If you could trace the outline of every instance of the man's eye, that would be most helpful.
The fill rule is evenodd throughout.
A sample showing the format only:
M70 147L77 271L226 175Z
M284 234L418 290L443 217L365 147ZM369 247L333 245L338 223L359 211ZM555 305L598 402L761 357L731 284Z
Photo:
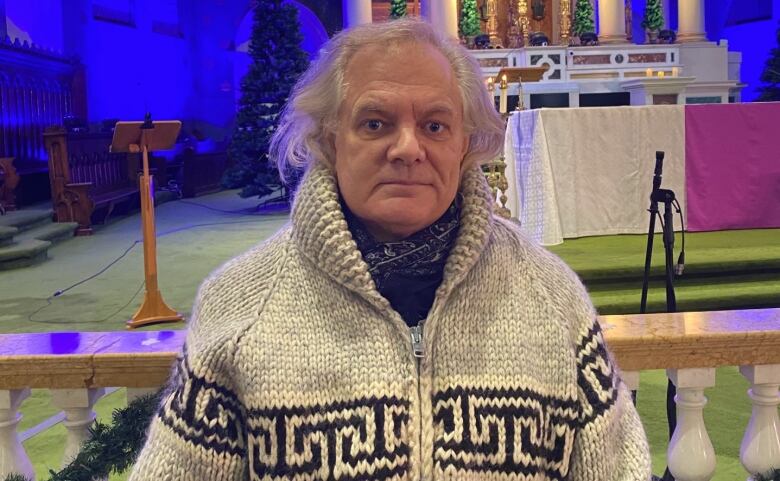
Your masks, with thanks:
M383 125L383 122L379 120L375 119L370 119L372 120L367 120L364 124L365 127L370 131L377 131L381 129Z
M445 127L444 126L444 125L438 122L428 122L427 127L428 131L432 133L439 133L443 131Z

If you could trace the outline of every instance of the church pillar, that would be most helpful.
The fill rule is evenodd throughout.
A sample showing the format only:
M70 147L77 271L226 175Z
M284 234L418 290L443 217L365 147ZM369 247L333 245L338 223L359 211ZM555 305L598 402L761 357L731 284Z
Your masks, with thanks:
M448 34L454 38L458 38L458 17L457 0L422 0L421 10L424 16L432 25Z
M706 41L705 27L704 0L678 0L678 21L679 25L677 38L681 42L699 42Z
M624 0L598 0L599 28L599 43L626 43L625 14L625 9Z
M371 0L342 0L343 20L344 29L361 24L372 23L372 4Z

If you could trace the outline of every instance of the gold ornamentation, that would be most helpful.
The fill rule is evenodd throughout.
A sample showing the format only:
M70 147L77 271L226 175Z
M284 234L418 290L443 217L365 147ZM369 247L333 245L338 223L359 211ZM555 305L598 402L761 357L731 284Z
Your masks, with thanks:
M507 166L503 152L498 158L483 165L483 172L491 189L494 202L494 206L493 210L496 215L507 219L511 219L511 211L505 206L508 199L507 193L508 187L508 181L506 177L506 168ZM509 119L507 114L502 115L505 122Z
M497 4L497 0L486 0L487 12L487 29L491 46L496 47L502 46L502 41L498 34L498 23Z
M528 45L529 37L530 21L528 17L528 5L527 0L518 0L517 7L521 28L523 39L523 45Z
M560 43L563 45L571 45L571 0L561 0L560 5Z

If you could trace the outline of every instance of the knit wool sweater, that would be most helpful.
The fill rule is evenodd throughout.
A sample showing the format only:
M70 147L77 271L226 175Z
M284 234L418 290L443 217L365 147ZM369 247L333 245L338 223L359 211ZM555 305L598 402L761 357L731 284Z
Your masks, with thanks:
M295 200L290 224L270 239L223 266L203 283L196 298L185 345L129 481L215 480L499 480L648 481L651 461L644 432L630 396L607 350L593 308L579 279L556 257L524 238L512 223L492 217L490 190L477 167L464 173L460 189L463 199L460 230L445 267L443 279L422 329L422 358L414 355L409 328L376 289L340 209L336 179L326 167L313 167L304 179Z

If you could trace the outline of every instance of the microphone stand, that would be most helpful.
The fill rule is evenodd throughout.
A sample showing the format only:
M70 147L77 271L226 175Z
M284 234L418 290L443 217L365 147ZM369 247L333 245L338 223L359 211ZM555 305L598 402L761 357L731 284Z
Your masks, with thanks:
M646 313L648 288L654 238L656 218L659 214L658 203L664 203L664 211L662 225L665 261L666 312L677 312L674 284L675 267L673 263L674 236L673 217L673 205L676 201L676 196L672 190L660 188L662 180L662 168L664 156L664 152L656 150L656 159L653 182L653 187L650 197L650 216L640 309L640 313ZM667 386L667 395L666 406L670 440L676 427L676 405L675 401L676 391L675 385L669 380ZM661 481L675 481L667 466ZM681 266L676 269L681 273Z

